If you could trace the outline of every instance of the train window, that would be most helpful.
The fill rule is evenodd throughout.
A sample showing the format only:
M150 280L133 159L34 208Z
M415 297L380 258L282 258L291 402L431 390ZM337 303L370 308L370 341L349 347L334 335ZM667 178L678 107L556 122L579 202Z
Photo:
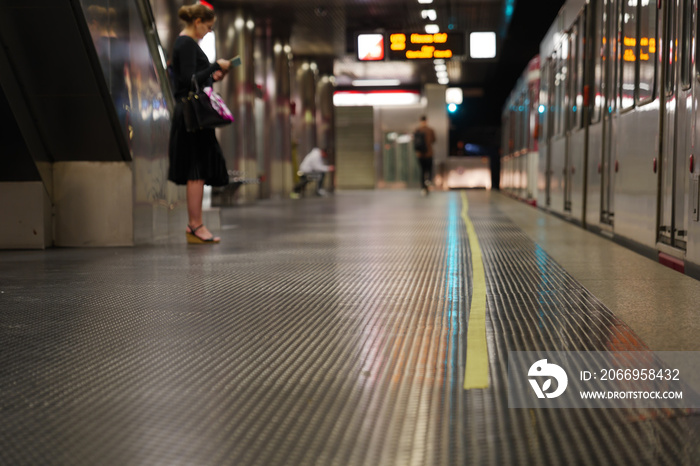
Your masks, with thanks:
M665 84L665 94L668 96L675 94L675 75L677 59L678 59L677 52L676 27L675 15L676 11L675 6L675 2L669 2L665 28L666 34L666 45L669 59L664 59L666 71Z
M540 127L539 136L541 141L547 141L551 136L551 97L549 93L551 88L551 58L548 58L543 66L541 67L542 73L540 80L540 87L539 100L542 111L538 109L539 115Z
M565 110L566 106L567 91L566 87L568 70L567 66L568 56L568 37L565 37L559 47L556 54L556 66L554 79L555 95L554 109L555 113L555 129L554 134L559 135L563 134L565 130L566 114Z
M575 100L574 104L576 112L576 126L583 128L583 110L584 102L583 93L585 66L584 67L585 55L584 45L585 41L584 35L584 31L586 31L585 22L585 15L580 15L578 22L578 29L579 33L577 37L576 48L576 57L575 74L576 76L574 96Z
M566 91L567 95L566 97L568 117L567 128L569 130L575 128L577 123L577 114L579 114L575 99L577 94L576 90L577 78L577 51L578 53L577 43L578 33L575 26L569 33L569 56L567 62L567 67L570 71L568 74L568 81Z
M520 152L524 146L524 125L523 116L524 112L523 105L524 98L522 94L521 94L517 101L516 114L517 121L516 136L516 151Z
M691 60L693 59L691 51L692 49L691 38L692 24L692 7L693 0L683 0L682 23L682 33L680 41L681 53L680 59L681 67L681 83L682 89L686 90L691 87L692 76L691 75L692 65Z
M529 120L529 102L527 96L527 87L523 92L521 100L521 106L520 110L522 125L522 148L526 150L529 146L530 133L528 124ZM527 83L524 84L527 85Z
M559 116L561 112L558 107L560 104L561 83L560 82L561 77L560 68L561 70L560 61L560 53L558 50L553 57L552 82L551 94L552 94L551 108L552 118L552 136L556 136L560 134L560 120Z
M620 14L617 7L619 3L609 0L605 2L606 12L604 16L604 27L607 40L605 51L604 78L604 86L603 93L605 98L604 113L611 114L617 109L619 94L619 62L622 57L617 55L620 51L619 41L620 31L618 26L618 22Z
M548 139L550 139L556 135L556 117L557 113L555 95L556 91L555 84L555 79L557 63L556 53L552 57L549 61L548 72L548 85L547 94L548 110L547 115L548 135Z
M518 119L520 122L520 150L524 149L527 145L526 138L527 140L527 113L525 107L525 101L527 100L524 93L520 95L520 105L518 108Z
M653 100L654 96L657 56L657 7L656 2L650 1L642 1L639 16L639 72L638 95L639 102L642 103Z
M550 62L549 75L549 91L548 89L549 109L548 115L549 123L549 134L550 138L555 136L557 133L557 117L558 113L556 108L557 102L556 96L557 90L557 71L558 67L557 54L555 51Z
M528 88L528 148L532 148L536 147L535 141L539 136L540 131L541 133L541 128L539 124L539 114L537 90L536 85L530 84Z
M595 123L600 121L604 104L603 85L603 62L605 54L606 41L603 26L604 9L603 4L603 0L597 0L595 6L594 49L594 81L591 95L594 99L592 108L591 123Z
M621 109L627 109L633 107L635 103L636 75L637 49L637 8L638 2L635 0L628 0L623 3L621 40L619 44L620 50L620 101Z
M696 26L697 28L692 39L692 50L694 50L696 55L693 59L693 64L696 65L696 78L700 83L700 46L698 46L698 38L700 38L700 21L696 21ZM697 12L698 5L697 4L697 0L694 0L692 10Z
M571 110L570 115L570 128L573 129L582 127L583 118L583 61L584 57L582 32L584 31L583 16L580 16L572 29L570 39L570 63L571 67L570 80L570 95L569 106Z

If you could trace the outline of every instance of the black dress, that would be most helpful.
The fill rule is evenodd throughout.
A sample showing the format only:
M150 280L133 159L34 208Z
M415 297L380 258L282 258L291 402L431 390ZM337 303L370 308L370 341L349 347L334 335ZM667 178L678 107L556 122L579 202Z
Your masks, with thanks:
M176 39L173 50L172 69L176 105L173 114L169 147L169 172L168 179L179 185L184 185L190 180L204 180L206 185L217 186L228 185L228 175L222 151L216 138L214 129L203 129L191 133L186 131L183 110L183 98L186 98L191 87L191 79L194 74L200 87L211 86L213 82L212 73L221 68L217 63L211 64L205 54L194 39L188 36L182 35Z

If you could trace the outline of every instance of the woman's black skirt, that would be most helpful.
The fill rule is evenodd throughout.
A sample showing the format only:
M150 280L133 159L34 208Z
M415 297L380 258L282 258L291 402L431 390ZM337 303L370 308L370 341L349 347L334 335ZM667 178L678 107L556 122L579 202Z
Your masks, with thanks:
M178 100L173 115L170 137L169 150L169 172L168 179L179 185L184 185L191 180L204 180L205 184L213 186L226 186L229 181L228 173L222 151L217 141L214 129L204 129L191 133L186 131L183 112L183 102Z

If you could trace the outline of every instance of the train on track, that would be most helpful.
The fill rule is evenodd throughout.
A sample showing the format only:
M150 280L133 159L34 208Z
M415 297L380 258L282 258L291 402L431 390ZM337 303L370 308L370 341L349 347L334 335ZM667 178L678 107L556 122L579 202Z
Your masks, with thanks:
M541 43L539 56L533 58L509 96L502 113L501 190L611 238L692 276L700 279L700 150L700 131L698 111L700 96L700 62L698 58L698 0L570 0L564 5Z

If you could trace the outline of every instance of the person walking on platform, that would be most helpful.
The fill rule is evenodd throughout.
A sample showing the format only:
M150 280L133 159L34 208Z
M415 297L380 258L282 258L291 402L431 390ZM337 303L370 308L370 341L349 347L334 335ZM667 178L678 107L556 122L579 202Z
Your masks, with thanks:
M311 178L318 178L316 193L317 196L325 196L326 192L323 188L323 182L325 177L325 173L334 171L334 165L326 165L325 160L327 156L327 149L314 148L308 153L300 164L298 173L300 178L299 182L295 186L290 196L293 199L299 199L304 188L311 180Z
M214 10L210 7L200 3L181 7L177 15L187 24L174 43L172 59L172 69L174 85L173 91L176 101L171 128L169 150L169 180L179 185L186 185L188 220L186 235L188 243L199 244L219 243L220 238L214 236L203 223L202 206L204 185L225 186L229 181L225 161L213 128L206 128L193 132L187 132L185 124L183 98L187 97L192 85L193 75L201 88L212 85L214 81L222 80L232 64L229 60L220 59L212 64L198 44L212 29L216 18Z
M426 117L422 115L420 123L414 134L414 147L421 171L421 192L425 197L428 193L428 186L432 184L433 170L433 145L436 140L435 132L432 128L428 126Z

